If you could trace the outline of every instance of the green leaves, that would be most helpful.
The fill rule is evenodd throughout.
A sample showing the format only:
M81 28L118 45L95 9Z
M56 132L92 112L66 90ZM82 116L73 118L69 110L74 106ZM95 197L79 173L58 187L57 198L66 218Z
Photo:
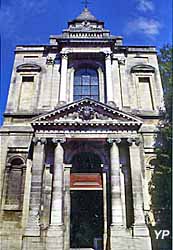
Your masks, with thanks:
M167 120L172 121L172 107L173 89L173 64L172 60L173 50L172 46L168 44L164 46L163 46L162 50L161 48L158 57L159 65L161 76L164 93L164 97L167 114L166 112L165 116L169 119Z
M165 104L166 112L162 114L162 118L160 122L159 132L156 138L155 144L156 146L155 152L157 156L156 164L153 176L151 181L149 190L152 197L152 209L154 213L156 222L156 227L161 230L164 228L171 231L171 218L172 200L171 196L172 192L172 110L173 88L173 74L172 76L173 69L172 60L173 48L169 45L165 45L160 51L158 57L159 61L159 65L161 76L164 93L164 100ZM171 241L170 239L166 242L166 246L171 247ZM162 246L158 244L157 250L161 250Z

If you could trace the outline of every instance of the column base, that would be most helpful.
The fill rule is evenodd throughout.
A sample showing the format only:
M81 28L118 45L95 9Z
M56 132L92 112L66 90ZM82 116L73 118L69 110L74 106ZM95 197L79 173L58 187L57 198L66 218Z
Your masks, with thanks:
M133 225L132 229L133 235L133 237L150 237L149 231L148 227L144 224L139 225L141 224L137 225Z
M25 236L30 236L39 237L40 235L40 226L39 225L37 226L29 226L31 227L27 226L24 233Z
M62 225L50 225L47 232L47 236L50 237L58 237L56 236L60 237L63 236L64 228L64 226Z
M127 232L126 228L122 225L113 225L112 223L110 230L111 228L111 236L114 237L118 237L118 236L122 237L126 235L127 237Z
M64 248L64 226L62 225L50 225L50 226L47 232L46 245L46 250L50 250L48 249L55 250L63 250Z
M110 241L111 245L110 250L115 250L119 249L124 250L152 250L151 243L151 239L148 235L143 233L143 237L142 235L138 233L138 236L133 236L133 230L131 229L127 229L124 227L123 226L111 225L111 236ZM147 233L146 232L145 229L143 232Z
M129 248L127 247L126 249L127 243L130 239L131 238L131 234L129 233L128 232L125 228L126 227L119 225L121 226L115 225L111 225L110 232L111 230L110 239L111 248L109 249L114 250L118 249L125 250Z
M43 239L41 239L40 235L39 237L35 236L25 236L23 237L22 248L20 249L25 250L32 250L41 249L45 249L45 244Z

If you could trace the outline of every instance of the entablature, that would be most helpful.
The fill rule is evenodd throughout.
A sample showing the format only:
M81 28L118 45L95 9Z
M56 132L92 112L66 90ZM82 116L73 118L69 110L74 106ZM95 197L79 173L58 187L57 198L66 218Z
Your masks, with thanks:
M43 115L39 116L32 121L31 124L35 130L42 130L75 131L104 131L108 132L113 131L138 131L142 124L143 123L141 119L136 117L132 115L119 110L118 108L114 108L105 104L95 101L89 98L85 98L58 108L53 111L47 113Z

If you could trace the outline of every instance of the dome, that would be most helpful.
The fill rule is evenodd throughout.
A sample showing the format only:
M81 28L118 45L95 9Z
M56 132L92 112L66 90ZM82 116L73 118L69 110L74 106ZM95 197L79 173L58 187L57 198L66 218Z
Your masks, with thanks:
M97 20L95 16L93 16L89 10L87 9L89 8L84 8L84 10L82 12L75 20L82 21L83 20L92 21L96 21Z

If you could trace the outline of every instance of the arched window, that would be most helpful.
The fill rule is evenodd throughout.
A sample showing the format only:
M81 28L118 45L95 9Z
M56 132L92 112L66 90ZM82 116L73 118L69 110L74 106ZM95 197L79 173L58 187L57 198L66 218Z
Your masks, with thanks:
M6 168L6 172L7 184L6 190L5 205L15 205L19 208L21 208L23 200L24 189L25 177L26 167L23 158L16 156L8 161L8 164Z
M99 100L99 84L97 71L93 69L87 68L83 69L80 69L75 72L74 79L74 100L78 100L82 98L88 97L93 99L95 100Z

